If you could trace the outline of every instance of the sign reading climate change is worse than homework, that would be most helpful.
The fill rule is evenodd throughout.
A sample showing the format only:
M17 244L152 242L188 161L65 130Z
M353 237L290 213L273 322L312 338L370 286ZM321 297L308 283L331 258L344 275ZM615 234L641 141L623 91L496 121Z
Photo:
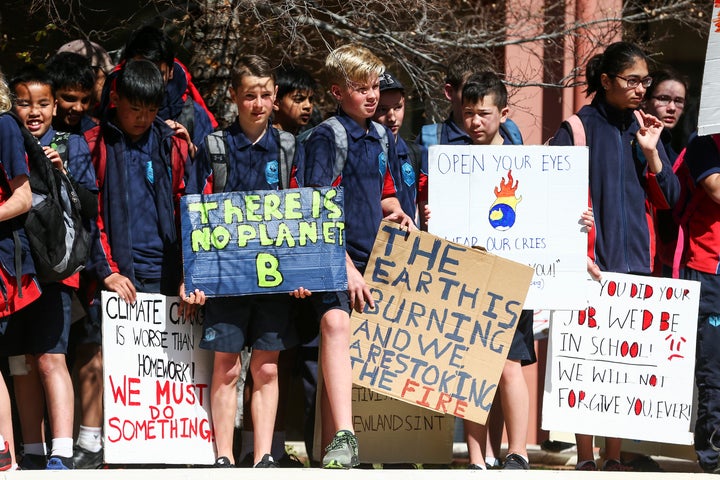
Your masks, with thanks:
M212 464L215 460L210 412L210 384L213 352L200 349L199 340L202 335L202 316L192 319L179 316L179 298L153 294L138 293L135 304L127 304L115 293L103 291L101 296L104 369L104 436L105 462L113 463Z
M468 146L431 146L429 152L429 203L432 213L428 224L430 232L455 242L470 246L479 246L494 254L529 265L534 269L534 277L525 304L528 309L584 309L585 295L583 284L587 277L586 266L587 235L579 223L581 215L587 208L588 194L588 147L523 146L515 145L473 145Z
M351 342L350 353L355 383L392 397L433 410L484 423L497 389L497 383L513 337L532 275L530 267L488 253L450 242L424 232L408 232L385 220L380 227L364 277L376 306L351 317Z
M697 316L700 286L699 282L622 274L604 273L601 281L589 281L588 309L580 311L556 311L552 314L543 406L542 429L689 445L692 441L691 426Z
M313 291L345 290L347 286L345 259L345 240L342 187L292 189L279 191L256 191L184 196L181 200L181 217L186 291L203 290L207 296L221 296L289 292L301 286Z

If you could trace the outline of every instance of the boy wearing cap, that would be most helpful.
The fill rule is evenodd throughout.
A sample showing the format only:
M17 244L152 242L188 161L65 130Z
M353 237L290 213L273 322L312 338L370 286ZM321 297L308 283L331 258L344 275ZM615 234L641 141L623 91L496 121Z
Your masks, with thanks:
M384 125L390 129L394 137L396 144L397 156L400 167L403 189L398 192L398 199L404 212L412 218L416 219L416 214L420 213L421 225L425 230L424 206L427 202L427 149L419 145L406 143L399 133L403 123L405 110L405 94L404 87L400 81L390 73L386 72L380 76L379 84L380 98L373 120Z
M99 104L106 77L114 69L114 63L105 49L96 43L88 40L78 39L67 43L63 45L58 49L57 53L69 52L78 54L88 59L95 74L95 81L92 94L92 103L93 109Z

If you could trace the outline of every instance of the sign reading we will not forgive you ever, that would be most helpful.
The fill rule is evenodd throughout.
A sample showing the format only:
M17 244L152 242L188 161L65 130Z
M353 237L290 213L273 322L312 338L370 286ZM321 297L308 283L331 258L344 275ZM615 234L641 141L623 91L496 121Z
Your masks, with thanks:
M354 383L384 394L425 408L484 423L496 392L498 380L513 337L532 275L530 267L481 251L450 242L424 232L407 232L394 223L383 221L380 227L364 277L376 306L351 316L351 344L350 351Z
M552 313L543 405L542 429L648 441L681 444L692 444L691 426L697 319L700 283L691 281L610 273L603 273L601 281L589 281L588 308L582 311L556 311Z
M587 235L580 224L581 215L587 209L588 193L588 147L500 145L471 145L461 146L435 145L429 148L429 204L433 214L427 225L430 232L455 242L470 246L479 246L494 254L531 266L535 273L524 306L529 309L579 309L585 306L583 283L588 277L586 259Z
M268 191L233 192L204 195L187 195L181 198L181 214L183 257L186 291L203 290L208 297L289 292L302 286L312 291L334 291L347 289L343 203L343 188L324 187Z
M212 366L212 351L199 349L199 340L202 335L202 316L192 319L180 317L178 309L180 302L178 297L138 293L135 304L127 304L115 293L103 291L101 297L103 338L104 414L104 451L106 463L125 463L212 464L215 459L210 412L210 386Z

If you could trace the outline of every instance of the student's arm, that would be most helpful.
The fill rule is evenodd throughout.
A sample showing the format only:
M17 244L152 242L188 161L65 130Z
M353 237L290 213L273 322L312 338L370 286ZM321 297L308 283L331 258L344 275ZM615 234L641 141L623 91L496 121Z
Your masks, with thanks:
M362 312L366 302L371 308L375 308L374 300L372 298L369 287L366 283L362 275L356 267L349 256L346 251L346 266L348 281L348 291L350 299L350 306L355 309L358 313Z
M32 204L32 193L30 187L28 175L18 175L8 181L12 192L11 196L0 206L0 222L8 220L25 213L29 210Z
M646 160L648 169L646 190L649 201L657 209L663 210L670 209L678 200L680 193L680 184L672 168L660 139L663 128L663 124L655 117L640 111L635 111L635 115L640 127L636 135L637 144Z

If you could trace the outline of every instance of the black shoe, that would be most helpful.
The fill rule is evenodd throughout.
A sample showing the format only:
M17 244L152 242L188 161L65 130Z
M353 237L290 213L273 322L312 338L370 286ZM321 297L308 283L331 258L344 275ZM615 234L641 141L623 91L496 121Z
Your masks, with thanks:
M512 470L529 470L530 468L528 462L521 456L512 452L511 454L507 455L504 462L503 469Z
M262 457L261 461L256 464L255 464L253 468L278 468L278 464L274 461L273 457L270 454L266 454Z
M568 450L572 449L576 445L574 443L562 442L564 441L544 440L540 445L542 450L555 453L559 453Z
M19 470L45 470L47 466L47 459L44 455L34 454L24 454L22 459L19 463Z
M49 457L46 468L46 470L74 470L75 468L73 460L73 457L65 457L54 455Z
M219 457L215 462L213 466L215 468L234 468L234 466L228 457L222 456L224 457Z
M92 452L78 445L75 445L73 455L73 460L75 465L75 469L99 469L103 464L103 448L96 452Z
M277 465L281 468L304 468L305 464L296 457L295 455L286 453L276 461Z

